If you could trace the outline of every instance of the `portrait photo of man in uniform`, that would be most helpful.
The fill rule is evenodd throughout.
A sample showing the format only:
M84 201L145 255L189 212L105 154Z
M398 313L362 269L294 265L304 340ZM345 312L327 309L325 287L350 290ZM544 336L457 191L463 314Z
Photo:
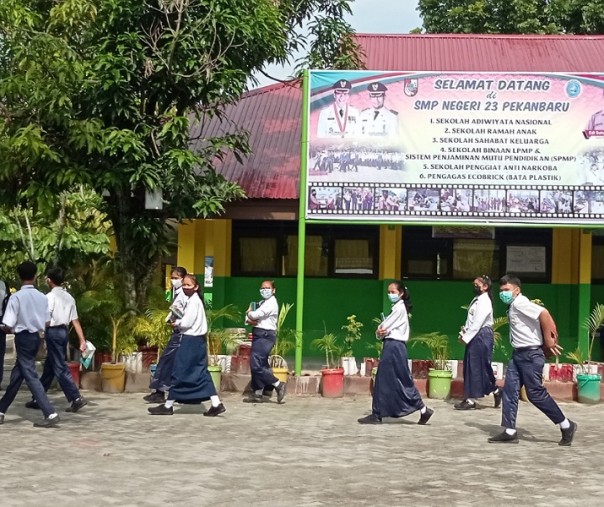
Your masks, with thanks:
M596 112L591 116L586 127L586 131L598 131L604 134L604 88L602 91L602 107Z
M398 133L398 112L385 107L386 92L389 90L382 82L373 82L368 85L367 89L372 107L362 110L360 114L360 123L361 135L368 136L397 137Z
M344 138L353 137L358 135L359 116L359 110L349 104L350 95L352 87L351 83L345 79L340 79L334 83L332 87L333 91L334 103L320 110L318 122L317 133L317 138Z

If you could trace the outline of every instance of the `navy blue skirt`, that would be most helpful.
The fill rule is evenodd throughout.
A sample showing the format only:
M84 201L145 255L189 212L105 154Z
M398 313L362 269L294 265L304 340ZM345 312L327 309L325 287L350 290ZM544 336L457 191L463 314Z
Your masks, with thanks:
M211 396L217 394L215 387L207 367L207 348L205 336L182 335L181 343L175 354L172 375L171 387L167 398L183 403L198 403L209 400Z
M372 412L380 417L403 417L421 409L425 405L414 383L408 364L407 348L405 343L399 340L385 339L383 348L376 376L373 395Z
M492 328L488 327L483 327L469 343L466 347L464 357L463 367L464 387L464 394L466 398L481 398L492 393L497 388L491 363L492 359L494 343L494 337Z

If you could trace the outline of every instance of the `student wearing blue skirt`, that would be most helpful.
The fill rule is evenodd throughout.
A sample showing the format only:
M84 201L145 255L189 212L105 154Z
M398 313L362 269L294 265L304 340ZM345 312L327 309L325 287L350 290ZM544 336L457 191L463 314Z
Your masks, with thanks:
M420 410L420 417L418 424L425 425L433 414L433 410L427 407L415 385L408 364L408 358L406 344L409 338L409 327L408 312L411 307L410 298L406 287L399 281L395 281L388 286L388 297L393 305L391 312L378 327L376 331L376 337L384 342L383 348L375 381L371 414L357 420L362 424L380 424L383 417L403 417Z
M492 393L494 397L494 405L496 409L501 405L502 393L501 389L497 386L491 363L494 345L493 318L493 312L491 288L492 282L488 276L484 275L475 278L473 282L474 297L468 308L468 313L466 321L459 334L460 342L466 346L463 363L464 391L464 400L454 405L455 410L471 410L476 409L475 399L484 397Z
M199 293L199 285L194 275L187 275L183 278L182 289L185 296L182 317L174 321L173 326L178 330L180 338L180 344L175 354L170 387L165 403L148 409L149 413L153 415L172 415L174 402L193 404L211 400L211 408L202 414L211 417L219 415L226 410L220 400L207 367L207 348L206 337L208 329L204 306Z

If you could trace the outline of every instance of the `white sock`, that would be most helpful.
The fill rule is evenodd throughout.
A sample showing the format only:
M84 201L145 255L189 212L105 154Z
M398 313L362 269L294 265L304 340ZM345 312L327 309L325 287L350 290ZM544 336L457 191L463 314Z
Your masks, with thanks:
M5 414L0 412L0 416L4 416Z
M505 433L509 435L515 435L516 433L516 429L510 428L506 428Z
M427 406L424 405L420 410L421 415L422 414L426 413L427 409Z
M59 416L58 415L57 413L53 413L49 415L48 418L49 419L53 419Z
M278 387L279 386L281 382L278 379L276 382L272 384L274 387Z
M474 405L475 403L472 399L468 399L466 400L469 404Z
M255 394L259 396L261 396L263 393L263 389L259 389L259 390L254 391Z
M210 397L211 405L214 407L218 407L220 404L220 400L218 396L219 395L214 395Z
M165 407L168 408L168 409L173 407L175 403L175 400L173 400L169 399L165 401Z
M568 419L566 417L559 425L561 429L566 429L570 428L570 423Z

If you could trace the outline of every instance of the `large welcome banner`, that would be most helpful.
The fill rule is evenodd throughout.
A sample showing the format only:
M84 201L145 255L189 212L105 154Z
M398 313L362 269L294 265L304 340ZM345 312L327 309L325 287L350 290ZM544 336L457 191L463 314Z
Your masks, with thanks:
M336 71L310 71L309 103L306 219L403 221L438 223L467 223L603 225L604 213L604 74L473 73Z

